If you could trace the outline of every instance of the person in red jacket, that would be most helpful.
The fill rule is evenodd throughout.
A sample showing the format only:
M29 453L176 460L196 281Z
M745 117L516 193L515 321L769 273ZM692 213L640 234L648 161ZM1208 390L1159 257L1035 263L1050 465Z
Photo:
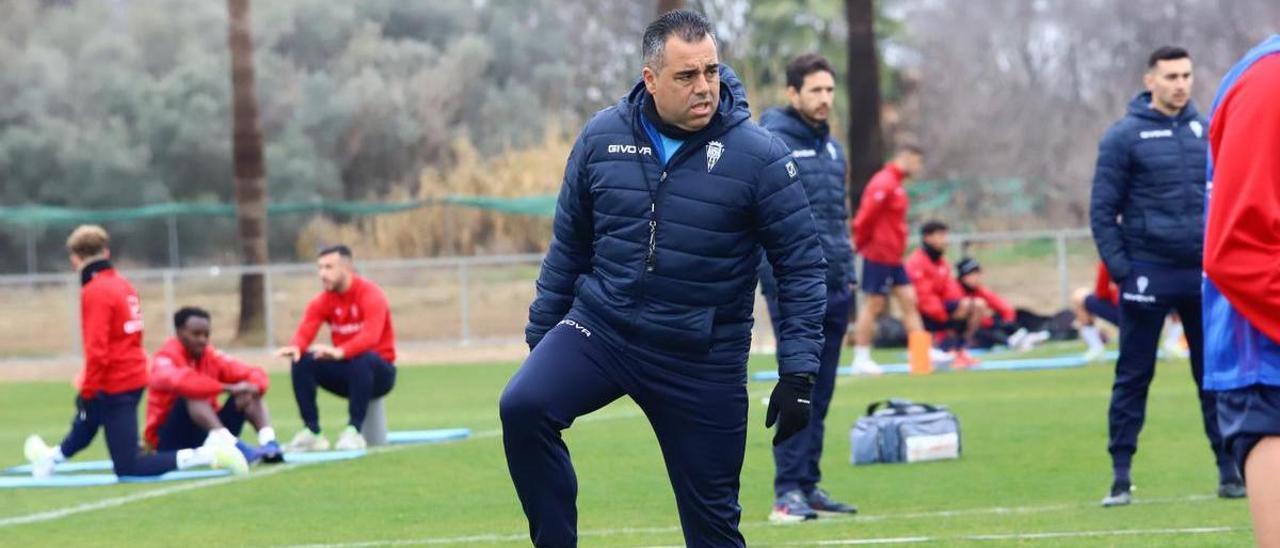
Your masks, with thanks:
M855 373L878 374L882 370L871 358L870 351L876 320L886 308L888 295L892 293L903 312L903 323L909 334L923 330L920 316L916 313L917 297L902 263L907 243L907 214L910 202L903 184L921 171L923 163L923 149L912 143L903 143L898 145L894 158L871 178L863 192L856 215L851 224L855 248L863 258L861 285L865 297L856 319L854 329L855 353L852 365Z
M953 278L951 267L944 255L949 243L949 227L940 221L929 221L921 228L922 244L906 261L906 271L918 297L918 313L923 321L924 328L931 332L956 335L962 342L956 350L952 367L961 369L970 367L979 363L965 348L985 320L991 316L990 308L983 300L965 296Z
M1014 307L983 283L983 274L981 265L975 258L965 257L955 264L956 277L953 281L951 293L958 296L959 301L969 297L981 301L989 312L984 315L980 328L976 335L977 342L980 347L989 347L996 344L1003 344L1012 350L1025 351L1030 350L1051 336L1047 330L1032 332L1017 323L1017 312Z
M270 422L269 411L263 398L269 386L269 379L264 369L240 362L210 345L211 319L207 310L185 306L174 314L175 336L170 338L154 356L151 375L144 437L148 445L162 451L197 447L212 439L238 447L250 461L260 460L270 463L283 462L283 457ZM256 449L237 439L247 419L258 433L260 447ZM227 393L226 401L220 404L217 397Z
M1086 360L1093 361L1101 358L1105 353L1105 345L1100 332L1095 324L1098 317L1114 325L1119 326L1119 293L1117 285L1112 281L1104 263L1099 260L1094 288L1083 287L1076 290L1072 297L1073 308L1076 318L1075 323L1079 330L1081 337L1087 345Z
M278 350L276 355L290 358L292 362L291 374L295 397L306 428L298 433L287 447L291 451L321 451L329 448L329 443L321 434L316 398L316 385L348 400L349 425L340 436L335 446L339 450L364 448L367 442L360 433L370 400L385 396L393 388L395 380L395 340L388 302L384 293L376 284L356 274L351 251L345 244L321 250L317 260L318 274L324 290L310 302L290 344ZM311 344L323 323L329 325L333 345Z
M49 447L37 434L28 437L24 446L25 457L31 462L34 477L44 477L52 474L57 464L65 461L88 446L99 430L103 429L115 473L121 476L155 476L177 469L210 465L237 473L247 473L248 467L243 455L232 446L209 444L196 448L142 455L138 448L137 406L148 383L147 358L142 346L143 324L140 301L134 287L111 266L108 233L97 225L82 225L74 230L66 242L71 264L79 274L81 282L81 325L84 353L84 368L77 378L76 412L70 431L59 446Z

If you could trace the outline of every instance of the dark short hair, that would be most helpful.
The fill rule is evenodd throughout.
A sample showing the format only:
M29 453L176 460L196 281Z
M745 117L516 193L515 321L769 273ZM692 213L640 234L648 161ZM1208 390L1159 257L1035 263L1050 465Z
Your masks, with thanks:
M644 64L655 70L661 67L661 63L667 39L673 35L686 42L698 42L709 36L715 39L711 23L702 15L696 12L688 10L673 10L660 16L646 27L642 40L642 54Z
M931 220L924 223L920 230L921 237L926 237L941 231L949 231L949 226L943 222L935 220Z
M957 277L960 278L972 273L981 271L982 269L980 263L975 259L971 257L965 257L956 263L956 267Z
M1163 61L1183 59L1191 59L1190 54L1186 49L1174 46L1162 46L1151 53L1148 60L1147 66L1149 69L1155 67L1159 61Z
M834 76L835 73L829 61L821 55L816 53L807 53L796 57L787 64L785 72L786 86L798 90L803 87L804 81L807 76L816 72L826 71Z
M338 244L321 249L317 254L317 258L325 256L333 253L337 253L342 257L350 260L353 256L351 249L347 246L343 244Z
M191 317L202 318L206 320L211 320L211 316L206 310L196 307L183 307L174 314L174 325L175 329L181 329Z

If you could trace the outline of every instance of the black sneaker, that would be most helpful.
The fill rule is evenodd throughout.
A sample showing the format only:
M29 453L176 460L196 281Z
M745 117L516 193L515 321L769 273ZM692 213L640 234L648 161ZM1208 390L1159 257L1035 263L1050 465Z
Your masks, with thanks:
M1115 481L1113 484L1109 495L1103 499L1101 503L1103 507L1112 507L1129 505L1132 501L1132 494L1133 486L1128 482Z
M777 499L769 518L769 522L780 523L795 523L818 518L818 514L809 505L802 491L798 490L793 490L785 493Z
M1234 499L1245 498L1247 494L1246 488L1242 480L1234 479L1221 482L1218 489L1218 497L1225 499Z
M807 503L818 515L849 515L857 513L857 508L852 505L834 500L822 489L815 489L807 496Z

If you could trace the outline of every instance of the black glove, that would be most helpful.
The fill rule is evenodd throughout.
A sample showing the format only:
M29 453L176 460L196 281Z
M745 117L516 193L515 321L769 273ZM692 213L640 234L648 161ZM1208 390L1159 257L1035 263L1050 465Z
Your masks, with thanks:
M767 429L777 423L778 426L773 439L773 445L777 445L804 429L809 423L811 416L811 399L814 383L813 374L783 374L780 378L771 395L767 410L765 425Z

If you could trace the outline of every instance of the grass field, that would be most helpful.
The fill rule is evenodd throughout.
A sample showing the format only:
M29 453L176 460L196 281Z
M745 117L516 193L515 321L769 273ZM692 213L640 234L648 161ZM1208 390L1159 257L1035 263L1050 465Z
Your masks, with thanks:
M742 479L743 530L750 546L916 540L938 544L1004 544L1096 546L1245 545L1251 543L1246 503L1215 499L1216 473L1202 431L1186 362L1161 362L1149 405L1148 422L1135 463L1136 505L1104 510L1097 505L1109 482L1105 419L1111 378L1110 366L1034 372L945 373L926 377L841 378L831 412L824 456L825 488L861 508L859 516L787 526L767 524L773 467L760 399L769 393L771 383L753 383L748 449ZM387 402L392 429L470 426L476 435L465 442L384 450L354 461L296 467L258 468L245 479L68 489L0 490L0 546L151 545L527 545L525 523L505 468L496 409L498 395L517 364L401 368L397 389ZM579 473L582 546L682 545L674 503L654 435L635 405L623 400L580 421L566 434ZM869 402L891 396L949 404L963 421L965 453L958 461L914 465L850 467L847 429ZM57 440L70 417L71 392L65 383L0 384L0 464L18 464L23 438L32 431ZM275 376L269 397L281 435L288 437L300 426L285 376ZM322 419L331 438L345 420L343 401L323 395ZM104 458L100 439L81 458ZM754 358L752 370L772 368L771 357Z

